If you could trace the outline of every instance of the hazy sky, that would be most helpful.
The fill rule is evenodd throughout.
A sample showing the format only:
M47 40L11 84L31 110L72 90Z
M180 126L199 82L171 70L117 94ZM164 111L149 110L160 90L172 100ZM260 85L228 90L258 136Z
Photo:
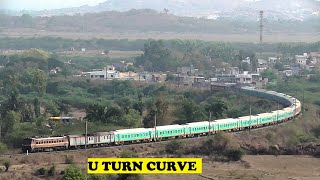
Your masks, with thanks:
M0 0L0 9L20 10L36 10L51 9L69 7L77 7L79 6L88 4L89 5L95 5L105 1L107 0Z

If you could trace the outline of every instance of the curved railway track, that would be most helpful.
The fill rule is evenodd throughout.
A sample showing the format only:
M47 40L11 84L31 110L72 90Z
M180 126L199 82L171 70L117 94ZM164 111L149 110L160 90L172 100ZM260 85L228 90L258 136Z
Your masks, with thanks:
M100 147L95 147L84 149L86 148L74 149L65 150L57 151L37 152L30 153L27 155L36 155L40 153L43 154L56 154L70 152L92 151L103 149L119 147L128 147L135 146L143 144L159 144L167 142L173 140L171 139L163 139L165 140L155 142L151 141L151 142L138 143L134 144L125 144L116 146L116 145ZM245 132L255 131L268 128L275 126L280 126L290 122L292 121L287 121L277 124L272 124L272 125L255 128L249 130L249 129L239 131L231 132L229 133L237 134ZM19 153L4 153L0 155L0 157L7 156L22 155L26 155L26 153L25 152L21 152ZM208 136L199 136L200 137L195 136L193 137L180 139L178 140L186 141L194 139L203 138L207 138ZM210 136L214 136L216 134L211 134Z
M109 146L105 146L99 147L99 146L86 149L87 150L93 150L109 148L123 146L134 146L139 144L160 143L173 139L179 138L184 140L205 137L213 135L219 131L223 131L236 133L240 133L244 131L253 131L266 128L284 123L289 121L296 117L300 114L301 110L301 104L299 100L290 96L272 91L260 90L249 88L241 88L240 90L241 92L252 96L256 96L262 98L266 98L272 100L277 101L285 106L285 108L281 110L277 110L270 113L263 113L255 116L261 116L261 120L255 120L256 124L253 124L254 120L251 119L254 115L250 116L250 125L248 125L243 128L240 127L240 124L244 122L236 120L240 122L236 125L239 128L219 129L219 124L221 120L217 120L212 123L210 127L210 122L206 121L198 123L209 123L209 129L207 133L192 133L190 128L190 134L187 136L174 136L167 138L159 138L157 130L157 127L155 130L155 135L153 139L148 142L136 141L120 141L121 143L115 143ZM62 153L66 151L71 152L75 152L86 150L81 147L80 149L70 149L57 151L34 152L31 154L44 153ZM27 153L24 152L22 153L13 153L1 154L0 157L3 156L22 155ZM268 115L269 121L262 123L262 118L266 114L273 114L272 116ZM279 111L283 111L283 114L291 114L291 115L278 119ZM210 128L214 127L213 123L218 123L218 129L216 129L212 132ZM231 121L235 119L230 119L227 122ZM242 117L236 119L240 119L244 117ZM276 120L274 119L276 115ZM119 131L124 131L123 129Z

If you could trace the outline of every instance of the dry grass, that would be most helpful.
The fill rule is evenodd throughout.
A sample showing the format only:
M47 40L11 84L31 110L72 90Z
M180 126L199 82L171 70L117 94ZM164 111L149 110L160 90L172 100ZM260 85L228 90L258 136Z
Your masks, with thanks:
M40 31L32 29L4 29L0 32L0 36L9 37L26 37L24 38L33 37L45 37L43 36L57 37L73 39L90 39L94 38L115 39L127 39L131 40L142 39L183 39L212 41L235 42L259 42L259 34L216 34L194 33L185 33L163 32L150 32L144 33L132 32L126 33L110 32L96 33L90 32L86 33L72 32L64 32L44 31ZM271 34L264 34L264 42L315 42L319 39L315 38L318 34L305 34L301 33L297 34L277 33Z
M141 51L118 51L114 50L110 51L108 55L103 54L101 53L105 50L86 50L85 52L77 51L67 51L57 53L59 54L72 57L75 56L95 57L99 56L103 57L116 58L127 58L140 56L140 55L144 53Z

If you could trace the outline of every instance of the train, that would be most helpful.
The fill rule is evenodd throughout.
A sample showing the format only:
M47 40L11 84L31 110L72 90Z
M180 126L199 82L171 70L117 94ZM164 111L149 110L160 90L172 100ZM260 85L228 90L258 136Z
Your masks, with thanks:
M88 148L108 146L128 144L151 142L160 141L169 139L188 138L212 135L221 132L233 132L257 128L282 123L292 119L300 114L301 110L301 104L299 100L291 96L273 91L269 91L261 89L257 89L250 87L242 87L238 89L241 93L267 99L280 103L285 108L259 114L234 118L230 118L208 121L195 122L184 124L178 124L161 126L157 126L153 128L143 128L123 129L106 132L99 132L91 134L54 136L52 137L37 137L25 138L23 141L22 148L23 152L33 152L52 151L74 149L87 147Z

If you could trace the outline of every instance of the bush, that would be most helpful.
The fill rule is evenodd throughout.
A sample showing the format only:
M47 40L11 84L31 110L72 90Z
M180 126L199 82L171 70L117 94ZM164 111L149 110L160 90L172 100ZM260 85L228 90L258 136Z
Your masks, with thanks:
M227 147L230 142L230 141L229 137L225 134L221 133L218 133L204 143L200 149L200 151L202 154L211 155L216 153L217 154L221 154L225 151Z
M79 167L72 165L70 166L66 169L63 177L62 180L84 180L86 179L86 175L83 173Z
M183 145L182 142L175 140L174 140L170 142L166 145L165 149L167 153L172 154L180 154L183 149Z
M3 164L5 167L5 171L6 173L9 169L11 165L11 162L8 160L6 160Z
M320 150L318 150L314 153L314 157L319 158L320 158Z
M37 170L36 175L38 175L42 176L46 175L46 169L45 168L41 168Z
M66 154L65 159L65 164L74 164L74 157L72 156L67 156Z
M53 165L48 171L48 176L54 176L55 174L55 166Z
M239 149L229 149L231 150L226 150L224 153L224 154L228 159L230 161L237 161L241 160L244 154L245 154L243 150Z

